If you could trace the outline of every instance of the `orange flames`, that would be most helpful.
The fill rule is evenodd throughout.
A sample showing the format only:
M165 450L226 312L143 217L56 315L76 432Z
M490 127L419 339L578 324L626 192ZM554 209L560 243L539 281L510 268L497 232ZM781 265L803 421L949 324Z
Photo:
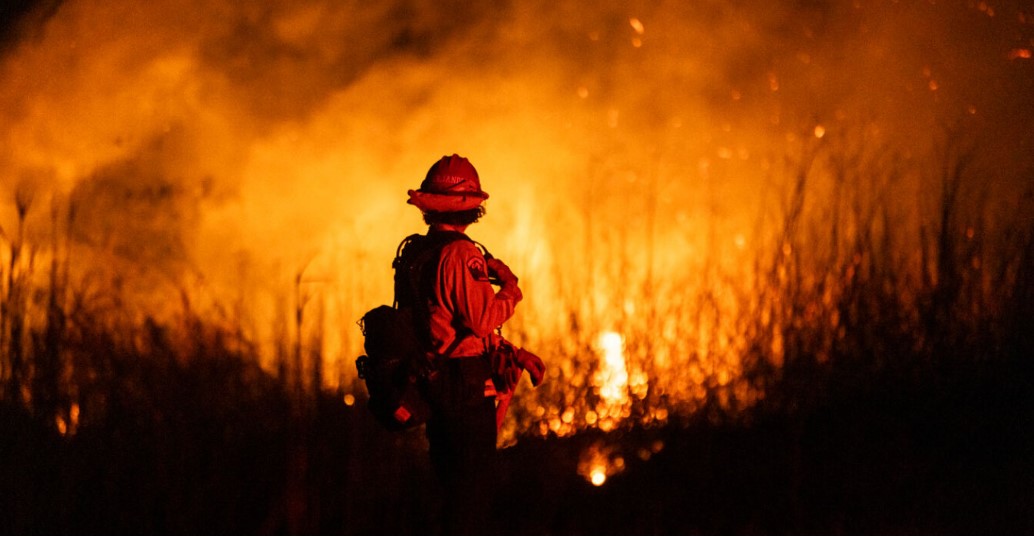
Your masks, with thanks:
M625 459L619 454L614 454L612 449L599 442L597 442L584 451L578 464L578 473L584 477L594 486L602 486L610 477L625 470Z
M1011 50L1008 55L1009 59L1030 59L1032 56L1031 50L1027 48L1017 48Z
M519 434L566 435L588 428L612 430L630 422L648 427L700 411L712 403L735 411L766 396L743 372L758 360L779 367L789 344L783 330L807 322L839 329L836 292L869 262L845 248L890 225L899 231L886 254L906 282L924 279L921 234L933 209L925 197L939 124L957 123L963 132L1019 141L995 150L1001 199L1018 199L1021 171L1031 167L1028 111L1025 105L1029 63L1003 60L1030 59L1030 43L1000 36L1029 35L1031 24L985 5L976 24L997 36L981 50L944 24L964 8L930 4L901 10L875 2L844 2L829 14L703 2L660 6L583 8L576 2L560 2L548 13L517 3L500 15L494 8L454 10L384 2L359 7L321 0L287 4L164 0L140 4L69 0L5 51L0 68L0 261L4 298L42 326L44 293L18 295L17 289L47 289L52 275L43 267L58 266L65 299L120 324L178 326L189 340L191 314L240 337L267 371L297 368L293 375L340 391L350 405L361 395L352 363L362 344L354 322L368 309L391 300L391 260L399 239L424 227L404 197L438 156L458 152L473 160L490 195L487 217L469 231L518 272L526 299L503 335L543 356L549 367L544 387L521 391L503 431L507 443ZM61 433L74 434L80 410L73 406L55 419ZM615 472L612 461L585 470L594 483ZM923 58L928 49L963 39L945 58ZM987 91L989 77L1005 86ZM25 212L14 201L32 198Z

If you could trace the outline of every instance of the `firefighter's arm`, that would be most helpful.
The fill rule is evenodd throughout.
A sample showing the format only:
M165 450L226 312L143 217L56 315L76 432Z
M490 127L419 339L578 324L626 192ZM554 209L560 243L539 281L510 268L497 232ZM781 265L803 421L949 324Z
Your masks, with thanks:
M518 279L507 265L499 259L493 257L486 260L486 264L489 275L493 275L497 277L501 285L500 291L497 293L497 297L512 298L518 303L524 297L518 285Z
M515 277L511 278L497 294L489 280L487 263L480 251L472 244L466 241L457 241L447 246L443 252L442 260L443 290L451 289L453 310L463 324L469 328L478 337L485 337L512 316L517 303L521 300L522 296Z

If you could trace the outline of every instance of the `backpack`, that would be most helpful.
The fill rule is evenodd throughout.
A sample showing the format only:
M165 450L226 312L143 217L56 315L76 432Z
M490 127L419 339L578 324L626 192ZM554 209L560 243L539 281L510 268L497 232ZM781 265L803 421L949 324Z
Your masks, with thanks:
M367 406L377 421L390 430L397 431L412 428L425 423L430 414L430 407L423 393L423 382L433 376L434 371L428 330L418 330L418 324L425 326L429 315L423 289L429 289L430 279L434 277L442 249L451 242L462 239L471 240L462 234L454 232L437 233L426 235L412 234L401 242L392 265L395 271L395 298L392 306L381 305L367 312L358 323L364 338L364 354L356 360L358 376L365 381L369 397Z
M420 425L429 417L430 409L420 390L419 382L423 373L418 366L427 359L418 341L411 310L382 305L367 312L358 323L365 339L364 346L366 353L356 360L358 376L365 381L369 397L367 406L378 422L390 430L401 430Z

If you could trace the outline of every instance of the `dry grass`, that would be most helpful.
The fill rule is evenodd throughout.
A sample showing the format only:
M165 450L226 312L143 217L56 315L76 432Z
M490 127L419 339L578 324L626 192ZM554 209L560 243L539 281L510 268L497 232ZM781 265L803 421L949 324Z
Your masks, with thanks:
M720 460L758 470L762 493L788 497L785 519L754 509L752 526L725 526L745 504L681 519L657 510L649 521L623 522L629 531L950 531L951 520L888 519L847 505L862 495L899 494L950 462L928 458L934 440L964 452L985 445L1012 466L1030 444L981 419L1031 415L1020 394L1030 385L1034 291L1034 196L1029 190L1011 201L986 195L975 149L948 135L938 165L918 166L887 149L844 138L813 141L787 153L770 174L779 202L759 214L747 252L721 246L717 227L694 260L673 264L664 246L673 235L651 220L639 229L652 239L639 241L589 214L576 270L556 270L557 298L550 308L531 309L510 327L507 335L550 359L549 383L535 391L523 388L503 436L526 439L507 456L531 465L543 449L573 463L586 438L617 429L627 436L664 435L688 457L687 430L719 439L735 449L762 441L781 446L770 462L785 472L732 456ZM290 299L281 301L275 369L264 371L239 319L201 315L184 283L163 320L124 310L122 290L73 267L75 207L54 202L44 232L27 232L33 212L44 210L30 190L16 192L14 226L0 232L0 394L3 404L1 498L8 532L379 532L423 532L436 526L432 506L417 504L433 491L418 435L391 436L376 429L360 407L342 405L343 393L363 393L351 378L329 391L322 363L324 314L298 272ZM838 465L850 465L863 449L907 449L905 481L888 489ZM604 329L623 334L627 397L609 401L601 395L599 334ZM834 479L867 482L827 511L807 487L836 488ZM585 519L517 526L531 532L602 530ZM685 476L703 469L675 453L662 465ZM865 456L861 468L890 475L900 471ZM416 500L391 495L414 481L420 493ZM514 470L507 478L524 490L537 485ZM995 469L996 483L1015 491L1009 476ZM847 524L839 517L867 517L873 524ZM641 477L627 477L639 487L660 486ZM560 479L584 498L596 494ZM960 437L968 431L983 436L979 442ZM979 475L957 475L968 487ZM401 514L387 521L384 504ZM824 480L822 464L834 467Z

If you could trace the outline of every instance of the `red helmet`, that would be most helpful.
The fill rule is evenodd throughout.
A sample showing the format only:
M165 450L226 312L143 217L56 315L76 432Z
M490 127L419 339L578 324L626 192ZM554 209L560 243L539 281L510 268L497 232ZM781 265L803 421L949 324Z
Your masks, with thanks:
M479 177L475 167L465 158L455 154L449 156L444 156L431 167L418 190L409 190L409 202L424 211L445 212L463 211L478 207L489 195L481 189Z

